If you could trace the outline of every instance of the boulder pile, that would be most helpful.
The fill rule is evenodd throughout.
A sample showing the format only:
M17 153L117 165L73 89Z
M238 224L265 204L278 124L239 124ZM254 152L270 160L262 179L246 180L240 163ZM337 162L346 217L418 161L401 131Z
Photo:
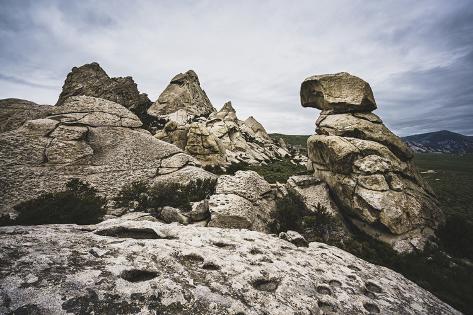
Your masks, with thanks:
M429 238L433 237L435 229L444 221L443 214L431 189L419 175L413 162L413 153L405 143L385 126L380 118L371 112L377 107L371 88L368 83L359 78L346 73L311 76L302 83L300 93L302 106L316 108L322 111L316 122L316 134L311 136L307 141L309 162L308 168L317 177L326 182L346 218L358 228L372 236L391 245L398 252L408 252L414 249L422 250Z
M244 121L239 120L231 102L227 102L219 111L215 110L203 89L195 72L190 70L173 78L168 86L162 93L157 100L148 110L148 114L160 122L164 126L156 131L155 137L174 144L195 157L205 165L220 166L224 167L233 164L243 163L252 164L258 164L285 157L291 157L287 147L282 146L270 137L262 125L252 117Z

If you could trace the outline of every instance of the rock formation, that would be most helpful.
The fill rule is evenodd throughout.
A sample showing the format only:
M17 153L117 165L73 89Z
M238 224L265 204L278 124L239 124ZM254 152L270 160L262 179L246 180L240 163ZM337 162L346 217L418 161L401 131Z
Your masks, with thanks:
M256 164L290 156L287 149L280 146L278 142L271 139L262 125L252 117L244 121L238 119L231 102L227 102L220 111L216 111L200 85L198 78L194 71L190 70L184 74L180 74L173 78L168 86L159 97L157 101L149 108L148 114L163 123L163 127L157 131L155 135L158 139L172 143L194 156L205 165L219 166L224 167L233 163L241 163Z
M276 196L270 184L254 171L238 171L234 176L228 175L223 175L218 178L216 188L216 193L210 197L209 203L209 207L211 218L208 226L214 227L247 229L270 233L270 227L273 221L273 216L276 205Z
M215 111L205 92L201 87L197 74L192 69L183 74L181 73L174 77L166 88L161 94L156 102L149 108L148 113L149 114L156 117L160 117L173 114L180 110L184 110L188 116L206 116Z
M407 252L416 249L422 250L427 240L433 236L434 231L443 221L443 215L430 188L419 175L412 160L413 154L406 144L385 127L380 118L370 112L377 107L369 83L347 73L309 77L301 85L301 102L304 107L314 107L322 110L317 122L316 134L308 139L309 170L313 170L314 175L328 184L346 218L362 230L376 238L389 244L398 252Z
M95 62L78 67L74 67L67 77L63 86L62 91L56 104L58 106L63 104L69 96L90 96L105 99L122 105L130 110L141 118L146 113L147 109L151 106L151 102L146 94L140 94L132 77L124 77L110 78L98 63Z
M0 100L0 133L19 128L22 125L28 120L42 118L46 117L51 110L53 106L44 105L40 105L26 100L10 98Z
M215 176L201 169L198 162L192 157L182 152L178 147L156 139L147 131L140 128L142 124L137 116L121 105L102 99L84 96L74 96L67 99L59 106L53 108L50 115L41 119L29 120L20 128L0 134L0 196L0 214L14 214L14 206L20 202L36 198L42 194L63 190L69 178L79 178L91 184L110 200L118 194L123 185L137 181L145 181L151 184L178 182L185 184L197 179L215 178Z
M341 250L324 244L313 242L306 247L300 247L279 238L254 231L169 225L148 221L148 214L133 214L134 220L117 219L106 221L94 226L58 225L0 227L0 299L0 314L60 314L64 313L85 314L267 314L431 314L461 314L399 274L388 269L368 263Z

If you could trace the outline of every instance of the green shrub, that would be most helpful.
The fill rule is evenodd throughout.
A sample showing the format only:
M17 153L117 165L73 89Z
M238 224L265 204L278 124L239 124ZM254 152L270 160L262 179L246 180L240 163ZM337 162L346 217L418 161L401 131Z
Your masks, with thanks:
M252 166L248 166L248 169L256 172L263 177L270 183L280 182L282 183L286 182L288 178L294 175L307 173L306 167L299 165L295 165L288 159L274 161L266 165Z
M16 224L30 225L47 224L65 224L69 223L82 224L93 224L99 222L104 213L105 198L98 196L96 189L78 179L70 179L66 185L66 190L61 192L44 194L35 199L23 202L14 207L19 214L15 221Z
M182 184L173 182L165 183L158 185L150 185L143 182L135 182L124 186L115 200L117 205L121 207L127 207L132 203L136 204L135 210L142 211L149 209L156 209L165 206L170 206L186 210L191 210L191 202L199 201L209 197L215 190L216 180L212 179L196 179L187 184Z

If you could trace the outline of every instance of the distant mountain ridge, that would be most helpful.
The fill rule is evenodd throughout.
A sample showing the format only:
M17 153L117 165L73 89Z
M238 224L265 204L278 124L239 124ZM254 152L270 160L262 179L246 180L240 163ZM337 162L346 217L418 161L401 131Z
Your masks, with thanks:
M449 131L445 130L441 130L441 131L419 134L403 137L403 140L415 151L425 153L431 152L446 153L473 153L473 136L467 136Z

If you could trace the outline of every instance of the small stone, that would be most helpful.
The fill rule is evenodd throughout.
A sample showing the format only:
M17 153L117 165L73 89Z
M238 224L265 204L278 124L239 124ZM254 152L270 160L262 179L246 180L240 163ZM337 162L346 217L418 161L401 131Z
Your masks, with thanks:
M302 235L295 231L288 230L287 232L282 232L279 234L279 238L283 239L291 243L292 243L298 247L308 247L308 243L304 237Z

